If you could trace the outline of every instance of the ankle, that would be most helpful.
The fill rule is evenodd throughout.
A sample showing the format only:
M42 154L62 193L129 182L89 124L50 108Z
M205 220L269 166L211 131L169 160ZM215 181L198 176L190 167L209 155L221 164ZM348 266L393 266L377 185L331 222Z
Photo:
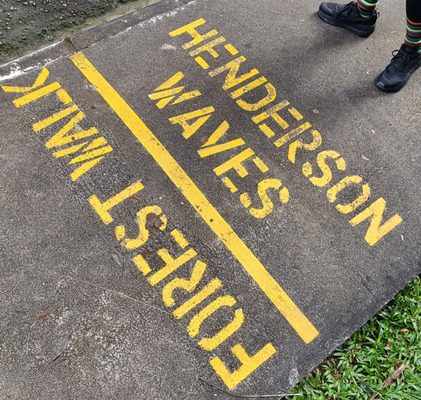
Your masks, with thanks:
M374 15L377 2L377 0L357 0L356 3L357 9L360 15L363 19L367 20L371 19Z
M402 45L403 49L406 53L411 54L421 53L421 46L415 46L406 42Z

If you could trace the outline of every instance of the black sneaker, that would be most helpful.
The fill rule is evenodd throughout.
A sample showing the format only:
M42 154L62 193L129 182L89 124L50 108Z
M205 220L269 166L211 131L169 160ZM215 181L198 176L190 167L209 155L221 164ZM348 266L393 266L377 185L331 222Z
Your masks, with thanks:
M385 92L396 92L403 88L411 76L421 65L421 52L419 52L417 48L412 48L403 44L400 49L393 52L393 57L391 62L381 74L376 78L375 83L379 89Z
M358 36L367 37L373 33L375 29L375 25L378 17L378 12L374 11L372 16L368 20L362 17L359 12L355 2L351 2L347 4L328 3L324 2L320 6L318 14L323 21L329 24L346 28Z

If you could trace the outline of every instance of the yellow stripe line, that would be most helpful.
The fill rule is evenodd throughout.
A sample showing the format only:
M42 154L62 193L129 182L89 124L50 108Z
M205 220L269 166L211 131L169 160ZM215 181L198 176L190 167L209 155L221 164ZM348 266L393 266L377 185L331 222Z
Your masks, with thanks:
M149 128L128 104L83 54L79 52L71 57L72 62L96 89L106 102L154 159L192 206L257 284L305 343L310 343L320 334L317 330L282 288L269 273L264 266L225 220L186 173Z

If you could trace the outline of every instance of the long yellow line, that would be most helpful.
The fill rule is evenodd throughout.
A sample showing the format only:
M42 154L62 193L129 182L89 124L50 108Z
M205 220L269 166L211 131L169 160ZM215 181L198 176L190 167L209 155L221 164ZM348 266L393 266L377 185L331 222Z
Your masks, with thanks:
M320 334L317 330L282 288L269 273L264 266L220 214L186 173L149 128L128 104L83 54L79 52L71 57L72 61L85 77L96 89L106 102L154 159L192 206L232 254L239 262L306 344L310 343Z

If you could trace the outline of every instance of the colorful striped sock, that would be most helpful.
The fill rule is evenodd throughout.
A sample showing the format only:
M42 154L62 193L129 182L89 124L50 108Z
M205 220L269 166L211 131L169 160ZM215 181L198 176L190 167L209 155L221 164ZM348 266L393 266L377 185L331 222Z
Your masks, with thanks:
M357 7L360 14L364 19L368 19L371 18L375 10L378 0L357 0Z
M406 45L412 47L416 47L420 49L421 51L421 22L414 22L407 18L407 32L405 42Z

